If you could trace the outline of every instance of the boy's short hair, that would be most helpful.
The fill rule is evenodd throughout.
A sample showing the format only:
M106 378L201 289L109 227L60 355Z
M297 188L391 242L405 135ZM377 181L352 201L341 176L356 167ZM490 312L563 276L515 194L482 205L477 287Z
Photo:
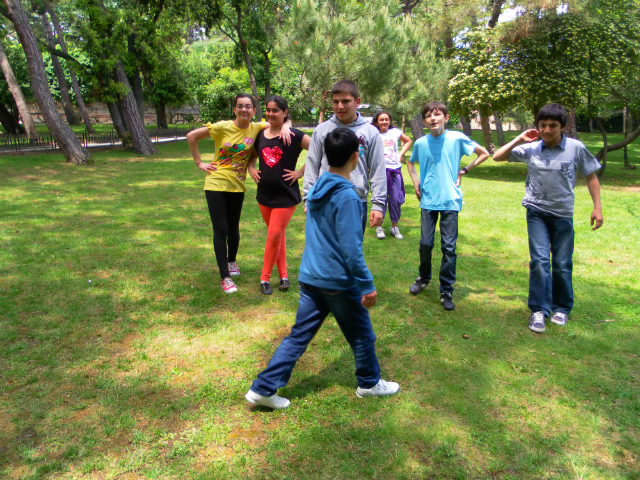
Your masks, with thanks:
M536 115L535 120L535 127L538 129L539 121L544 120L555 120L560 123L562 128L566 127L567 118L567 114L565 109L560 105L556 103L551 103L545 105L540 109Z
M440 102L430 102L429 104L425 106L422 110L422 118L424 119L428 113L430 113L434 111L438 111L442 113L443 113L444 117L448 115L448 111L447 106Z
M355 99L359 98L359 91L357 85L353 81L347 80L343 80L338 82L332 87L331 93L332 97L334 94L345 93L351 95Z
M359 140L355 133L345 127L341 127L333 130L327 135L324 141L324 149L329 165L338 168L343 167L354 153L359 151Z

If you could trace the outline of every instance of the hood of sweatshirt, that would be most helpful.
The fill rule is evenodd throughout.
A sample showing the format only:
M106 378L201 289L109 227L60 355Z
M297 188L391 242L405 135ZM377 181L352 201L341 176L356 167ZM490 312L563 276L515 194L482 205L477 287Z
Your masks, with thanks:
M356 118L353 122L347 125L346 126L347 127L352 127L361 125L365 124L369 124L359 112L356 112L357 117ZM334 123L341 127L345 126L342 122L339 121L335 114L331 116L329 120Z
M329 172L325 172L319 179L309 192L307 198L307 207L312 210L317 210L323 207L325 203L331 199L336 194L343 190L350 189L355 189L354 185L343 177L339 175Z

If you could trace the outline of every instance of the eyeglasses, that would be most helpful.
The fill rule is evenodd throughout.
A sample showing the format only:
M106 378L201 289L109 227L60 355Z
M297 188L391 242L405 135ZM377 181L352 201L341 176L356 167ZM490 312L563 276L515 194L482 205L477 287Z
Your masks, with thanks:
M237 105L235 108L238 110L246 110L248 111L253 109L253 106L251 105Z

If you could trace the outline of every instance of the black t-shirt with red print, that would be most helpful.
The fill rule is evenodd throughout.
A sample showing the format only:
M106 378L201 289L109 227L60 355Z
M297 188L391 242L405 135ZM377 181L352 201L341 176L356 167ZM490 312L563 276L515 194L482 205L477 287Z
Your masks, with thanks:
M287 208L299 204L301 200L300 189L297 180L291 186L283 178L285 168L294 172L301 149L301 142L305 133L297 129L290 129L294 135L291 139L291 145L285 145L279 137L271 139L266 138L264 134L265 129L258 134L255 145L259 160L260 181L258 185L256 198L259 204L272 208Z

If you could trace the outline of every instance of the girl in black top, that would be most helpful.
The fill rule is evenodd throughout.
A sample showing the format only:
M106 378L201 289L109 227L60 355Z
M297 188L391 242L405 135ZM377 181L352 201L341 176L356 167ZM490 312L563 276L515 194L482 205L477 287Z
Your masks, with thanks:
M297 205L301 202L300 188L297 181L304 177L304 166L299 170L295 170L299 155L302 149L308 150L311 138L300 130L292 129L291 145L285 145L279 137L282 126L288 118L288 104L282 96L274 95L266 102L266 118L271 126L259 133L255 145L255 150L260 161L259 171L255 169L256 156L249 161L248 172L257 185L257 199L261 213L268 229L261 280L261 293L269 295L273 293L269 283L274 263L277 267L280 279L278 290L285 291L290 285L287 273L285 231Z

